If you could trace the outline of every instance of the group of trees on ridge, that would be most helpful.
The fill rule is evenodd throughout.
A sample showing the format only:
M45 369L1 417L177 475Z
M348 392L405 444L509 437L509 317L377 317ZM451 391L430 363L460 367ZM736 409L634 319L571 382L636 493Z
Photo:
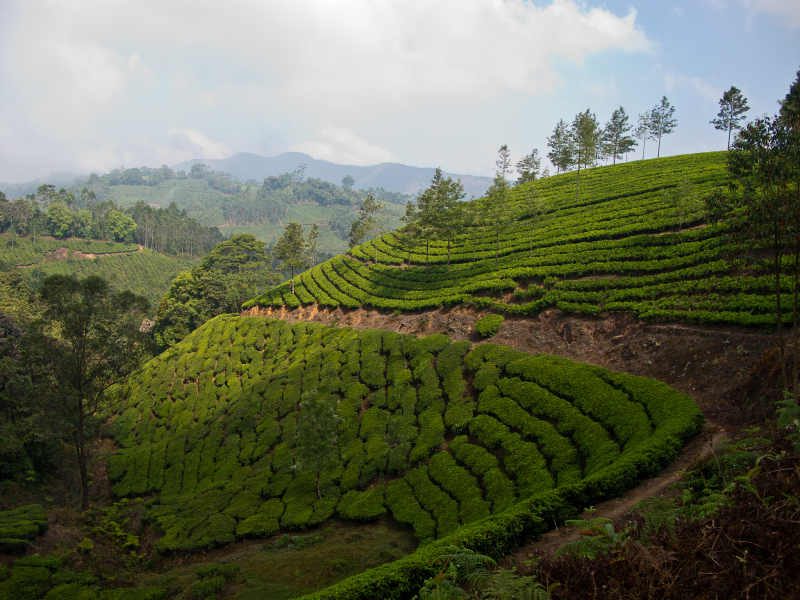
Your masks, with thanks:
M167 208L154 208L141 201L127 208L121 208L111 201L99 201L94 191L84 187L78 195L63 188L58 190L52 185L41 185L35 193L10 201L0 191L0 233L10 234L13 240L15 236L32 237L34 242L38 236L47 235L62 239L73 237L123 242L135 242L163 254L197 256L207 253L225 238L217 227L203 227L173 203Z

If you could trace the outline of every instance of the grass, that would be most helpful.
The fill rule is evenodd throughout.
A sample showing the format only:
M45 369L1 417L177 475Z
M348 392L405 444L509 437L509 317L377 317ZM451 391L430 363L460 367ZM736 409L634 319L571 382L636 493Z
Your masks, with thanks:
M410 531L393 525L387 518L375 524L362 525L333 520L324 527L291 536L295 543L280 546L281 536L276 536L265 541L239 544L215 551L208 555L212 560L233 561L240 567L242 582L231 589L227 597L242 600L270 599L279 600L293 598L322 589L366 569L396 560L414 551L417 543ZM147 586L188 588L195 579L193 571L200 563L182 564L181 559L172 559L169 569L160 574L142 576L140 583ZM323 539L300 548L296 545L298 540L311 540L320 535Z

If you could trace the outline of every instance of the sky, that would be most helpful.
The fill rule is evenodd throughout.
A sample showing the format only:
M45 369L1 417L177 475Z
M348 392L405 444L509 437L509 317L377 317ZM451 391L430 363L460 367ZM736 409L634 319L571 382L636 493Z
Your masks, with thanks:
M734 85L741 89L751 108L749 118L775 113L800 68L800 0L616 0L577 2L570 0L304 0L0 0L0 181L17 184L57 172L100 173L119 167L172 165L193 158L224 158L241 151L270 156L293 150L342 164L366 165L395 162L471 175L493 175L498 147L507 144L515 161L535 149L547 155L547 139L560 118L570 122L578 112L590 109L603 125L621 105L633 121L666 97L676 109L677 129L661 141L662 156L725 149L728 137L708 123L717 114L722 93ZM655 145L648 141L644 157L655 157ZM628 160L642 157L640 147Z

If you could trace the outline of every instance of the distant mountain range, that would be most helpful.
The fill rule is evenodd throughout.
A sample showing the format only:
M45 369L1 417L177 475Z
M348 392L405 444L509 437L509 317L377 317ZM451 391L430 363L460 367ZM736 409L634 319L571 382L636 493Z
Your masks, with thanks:
M342 179L349 174L355 179L355 189L382 188L388 191L412 194L429 186L436 169L409 166L398 163L383 163L371 166L342 165L323 160L318 160L306 154L297 152L287 152L275 157L266 157L250 153L238 153L226 159L195 159L182 162L172 167L173 171L184 170L188 173L192 165L198 163L207 165L209 169L226 172L241 180L253 179L260 181L266 177L296 171L301 164L306 164L305 177L319 179L340 185ZM493 181L488 177L445 173L445 175L461 180L465 190L467 199L471 196L482 197Z

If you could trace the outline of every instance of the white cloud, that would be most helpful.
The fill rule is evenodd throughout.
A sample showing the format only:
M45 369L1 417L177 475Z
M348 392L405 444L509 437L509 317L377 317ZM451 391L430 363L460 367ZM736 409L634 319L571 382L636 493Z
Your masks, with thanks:
M377 145L370 143L359 137L349 127L325 125L317 130L318 141L309 141L297 143L292 146L294 150L308 154L315 158L326 160L342 164L363 165L373 165L385 162L398 162L390 151Z
M197 130L190 128L185 128L171 127L166 133L173 138L172 145L178 146L185 151L192 151L198 154L191 158L202 158L213 159L226 158L230 156L231 152L228 147L221 143L212 140Z
M731 5L743 7L747 13L748 21L760 15L765 15L773 17L781 26L791 30L800 27L800 3L796 0L705 0L706 3L719 10L723 10L732 6Z
M189 132L204 129L206 120L261 109L308 128L323 123L345 124L356 130L371 118L415 114L429 107L497 98L508 92L537 93L553 89L560 80L555 61L581 62L594 53L606 51L649 52L652 44L638 25L634 8L621 17L604 8L590 8L575 0L554 0L544 7L525 0L338 0L297 0L290 2L232 0L223 7L215 0L69 0L0 0L0 178L20 179L21 148L60 169L127 154L120 149L145 132L156 139L166 124L186 115L180 135L203 151L204 156L220 155L227 147ZM346 127L321 127L315 151L344 160L347 155L369 162L393 158L390 151L363 141ZM167 142L151 141L153 156L176 144L173 134ZM135 143L137 156L144 152L143 141ZM276 119L253 124L276 126ZM207 67L217 60L216 71Z
M691 90L708 102L717 102L721 96L722 92L702 78L696 77L689 77L673 70L669 70L664 73L664 81L665 87L668 92L678 88L687 88Z
M800 2L797 0L740 0L748 11L751 17L760 14L766 14L777 18L782 25L790 29L794 29L800 27Z

